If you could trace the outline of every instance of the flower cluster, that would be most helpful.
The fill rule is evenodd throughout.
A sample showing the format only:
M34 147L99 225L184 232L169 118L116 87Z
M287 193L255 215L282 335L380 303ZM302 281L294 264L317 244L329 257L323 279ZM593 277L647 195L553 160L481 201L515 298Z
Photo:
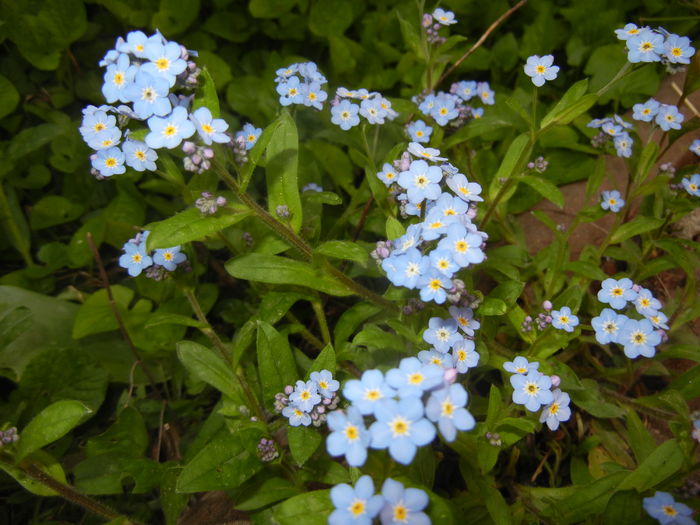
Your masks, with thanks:
M561 422L569 420L571 413L569 406L570 398L568 394L555 387L559 385L559 378L555 376L548 376L538 371L539 362L530 362L522 356L517 356L514 360L504 363L503 368L512 374L510 382L514 390L512 396L513 403L524 405L527 410L534 412L544 406L540 416L540 423L546 423L550 430L556 430ZM554 386L555 390L550 389Z
M483 200L480 196L481 188L477 183L469 182L466 176L443 158L438 150L424 147L415 142L409 144L408 150L394 166L387 163L377 175L396 195L401 204L402 214L422 217L424 221L409 226L405 235L391 242L391 249L380 264L393 284L411 289L419 289L421 300L443 304L448 298L455 303L459 302L463 294L463 284L453 277L458 270L483 261L485 257L482 247L487 237L485 233L479 231L471 220L477 215L473 203ZM440 183L444 178L452 193L443 192Z
M632 23L628 23L622 28L615 31L618 39L626 42L628 53L628 59L629 63L650 62L661 62L667 64L689 64L695 50L690 44L689 38L670 33L662 28L653 29L647 26L639 27Z
M430 319L428 328L423 335L423 339L433 346L428 350L423 350L418 353L419 360L424 363L437 365L444 369L454 368L460 373L466 373L469 369L477 366L480 356L475 350L474 331L480 327L480 323L473 318L473 310L467 307L450 306L449 311L451 318L443 319L436 317Z
M439 35L439 31L441 27L455 24L457 21L453 12L438 8L431 14L424 14L421 24L425 30L428 43L438 45L446 42L446 38Z
M230 142L230 138L225 132L229 125L221 119L214 119L209 109L201 107L189 114L188 110L192 97L177 94L171 90L179 88L192 89L196 84L199 70L194 62L189 61L189 55L194 53L175 42L168 41L158 32L148 37L141 31L129 32L126 39L119 37L114 48L106 54L100 65L106 69L102 91L108 104L122 102L119 106L104 105L99 107L89 106L84 109L80 131L84 141L96 152L90 157L94 172L100 178L125 173L127 165L137 171L156 170L157 148L173 149L196 132L205 145ZM147 121L149 132L143 141L130 138L127 125L131 119Z
M310 380L305 382L298 379L295 386L286 385L284 393L278 393L275 397L275 409L289 419L289 424L293 426L308 426L312 424L318 427L325 421L328 410L334 410L337 406L339 399L336 393L340 386L339 382L332 377L332 373L328 369L310 373Z
M644 103L635 104L633 107L633 119L640 121L649 122L654 121L662 130L667 131L671 129L680 129L684 116L675 105L664 104L660 103L653 98L651 98Z
M476 96L480 99L482 104L491 105L495 103L494 93L490 88L488 82L460 81L451 85L450 92L439 92L413 97L413 102L417 104L419 109L424 115L433 119L438 125L443 126L449 125L454 128L461 127L470 120L482 117L484 112L483 107L474 107L466 103Z
M0 447L11 444L18 441L20 437L17 431L17 427L12 427L5 430L4 431L0 430Z
M469 430L475 426L474 419L465 407L468 399L467 391L459 383L454 383L457 371L452 368L446 370L432 362L424 363L416 357L408 357L401 360L398 368L389 369L385 374L376 369L366 370L360 378L347 381L343 388L343 396L352 403L347 409L333 412L328 415L328 426L331 431L326 442L328 453L333 456L344 455L349 465L357 467L364 465L367 457L367 449L387 449L391 457L401 464L408 465L413 461L418 447L427 445L436 437L435 423L446 441L453 441L456 437L457 430ZM368 428L365 424L365 416L373 417L375 421Z
M600 147L612 140L618 157L630 158L632 154L632 146L634 141L626 130L632 128L632 124L625 121L617 115L611 117L607 117L603 119L595 119L588 123L587 127L594 128L598 128L602 131L590 141L594 147Z
M525 66L524 67L524 71L531 79L534 85L538 87L544 85L545 81L550 81L556 79L560 67L553 65L553 55L546 55L542 57L535 55L528 58Z
M227 202L226 198L222 196L217 196L205 191L201 193L201 195L195 202L195 207L197 207L203 215L212 215L216 213L219 207L225 206Z
M417 525L429 525L431 520L423 511L429 503L429 498L425 491L415 488L407 488L401 483L388 477L383 484L381 494L375 494L374 483L370 476L364 475L359 478L353 487L344 483L339 484L333 487L330 492L330 497L335 507L328 519L328 525L369 525L375 517L379 515L382 525L391 525L403 523L409 523Z
M654 298L650 291L635 284L628 278L617 279L609 278L603 281L597 296L600 302L609 304L611 308L606 308L601 311L599 316L594 317L591 321L591 325L595 331L596 340L601 344L616 343L623 346L625 355L629 358L633 359L639 356L651 357L655 356L655 347L660 344L665 334L664 330L668 330L667 317L660 309L662 305L658 299ZM624 310L629 305L633 305L637 313L641 315L644 319L635 319L614 310Z
M127 241L122 248L124 252L119 259L119 265L123 268L127 269L130 276L135 277L141 274L143 270L147 270L146 276L155 280L161 280L166 277L167 273L176 270L177 266L187 260L186 255L180 251L182 247L178 246L162 249L158 249L153 252L147 252L146 245L146 241L150 231L139 232L135 237Z
M643 499L643 507L648 514L655 519L662 525L695 525L696 522L691 517L693 510L686 505L675 501L672 495L666 492L660 491L656 491L653 497L647 497Z
M551 313L553 306L550 300L545 300L542 304L543 311L538 313L534 320L539 330L542 331L552 324L553 319ZM528 332L532 332L533 326L532 328L533 319L531 315L526 315L521 325L521 330L526 333Z
M312 62L307 62L303 63L296 63L284 68L278 69L276 72L277 93L280 95L279 102L282 106L288 106L292 104L299 104L321 110L323 106L323 102L327 99L327 92L322 89L322 85L327 83L325 76L318 71L317 65Z
M360 123L360 116L364 117L369 124L384 124L385 119L392 120L398 116L397 112L392 109L390 101L382 96L379 92L370 92L366 89L351 90L341 87L337 89L335 98L331 101L331 122L344 130L348 130ZM360 101L359 105L353 101Z
M564 306L559 310L552 310L550 314L552 319L551 324L556 329L563 330L570 333L573 332L575 327L579 324L579 320L577 316L573 314L568 306Z
M608 191L601 191L601 208L616 213L620 211L625 204L625 200L622 197L619 191L615 190Z
M700 197L700 174L693 174L688 177L683 178L681 182L685 190L691 195L696 197Z

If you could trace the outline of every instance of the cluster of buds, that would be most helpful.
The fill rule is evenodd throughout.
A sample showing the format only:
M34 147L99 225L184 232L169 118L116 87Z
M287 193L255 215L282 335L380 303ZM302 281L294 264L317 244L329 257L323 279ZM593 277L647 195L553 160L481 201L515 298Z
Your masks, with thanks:
M257 446L257 450L258 456L262 462L270 462L274 460L279 456L279 452L276 445L275 441L271 439L266 438L262 438Z
M534 160L536 161L532 161L527 164L527 168L536 172L541 173L545 172L548 166L548 162L541 156Z
M403 311L404 315L410 315L416 312L423 310L425 306L424 302L416 298L410 298L407 304L403 307Z
M498 447L502 446L502 442L500 438L500 435L497 433L486 432L485 436L491 446Z
M184 169L196 173L202 173L211 167L210 159L214 158L214 151L210 146L198 145L190 141L185 141L182 146L182 150L186 155L183 160Z
M544 312L540 312L534 320L535 323L540 331L544 330L548 326L552 323L552 317L549 312L552 310L553 306L549 300L545 300L542 305ZM521 326L522 331L527 333L532 331L533 318L529 315L525 317Z
M436 23L431 15L427 13L423 15L422 23L422 27L425 29L428 43L436 45L440 45L446 42L446 38L439 35L439 30L441 27L441 23Z
M673 177L676 173L676 169L674 165L673 164L669 162L670 163L665 163L659 166L659 174L661 175L665 175L669 177Z
M209 192L206 191L201 193L201 197L195 201L195 205L203 215L212 215L216 213L219 207L222 207L226 205L227 201L223 196L216 196Z
M199 82L199 76L201 73L201 69L194 61L188 60L189 56L187 51L185 48L183 59L187 60L187 68L180 74L183 78L182 82L186 88L194 89L198 86Z
M233 154L235 163L240 166L246 163L248 159L248 150L246 140L244 136L240 135L232 139L228 144L232 149Z
M0 432L0 447L13 443L19 440L19 435L16 427L12 427Z
M375 250L370 253L370 255L379 265L382 260L388 258L393 248L392 240L387 240L385 241L377 241Z

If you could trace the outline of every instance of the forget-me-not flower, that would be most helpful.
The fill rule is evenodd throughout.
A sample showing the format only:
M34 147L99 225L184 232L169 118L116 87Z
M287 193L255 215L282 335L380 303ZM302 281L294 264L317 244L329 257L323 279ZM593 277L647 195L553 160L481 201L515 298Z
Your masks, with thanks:
M634 283L628 278L624 278L617 280L608 278L601 282L601 288L597 295L599 301L610 305L614 309L619 310L625 307L628 301L632 301L636 298L637 294L632 288Z
M528 57L524 70L527 75L530 76L532 81L535 86L540 87L547 81L556 79L560 67L553 65L553 55L546 55L541 57L537 55Z
M658 111L655 118L655 122L659 125L662 130L667 131L671 129L681 129L681 124L684 120L684 115L680 113L677 107L672 105L663 104Z
M661 60L661 55L664 51L663 45L664 39L662 35L649 29L645 29L626 40L626 45L628 49L628 60L630 63L647 62L655 62Z
M373 369L364 371L360 379L351 379L344 384L343 391L343 396L347 399L364 415L369 415L374 413L377 405L382 399L389 399L396 395L396 391L386 383L383 373L380 370Z
M148 125L151 131L144 140L149 147L156 149L163 147L170 149L177 147L183 140L193 135L195 131L195 126L188 118L187 110L183 106L179 106L173 109L172 113L164 117L153 116L148 119Z
M389 186L396 181L397 177L397 171L392 164L388 163L384 163L383 167L381 171L377 173L377 177L387 186Z
M628 319L626 315L620 314L609 308L605 308L600 312L599 316L593 317L591 321L591 325L595 331L595 336L597 341L602 344L614 343L618 343L618 336L621 328Z
M419 203L426 199L436 200L441 192L439 183L442 178L442 170L436 166L430 166L423 160L416 160L411 162L409 169L400 173L398 179L398 184L402 187L407 190L408 200L413 203Z
M384 505L380 513L381 525L430 525L431 521L429 517L422 511L426 508L429 502L428 495L422 490L415 488L405 488L403 484L388 477L384 483L382 489L382 495L385 501Z
M336 410L329 413L327 419L328 426L331 431L326 440L327 451L332 456L339 456L344 455L350 466L357 467L363 466L367 458L367 450L370 440L370 433L365 427L363 417L359 410L353 406L349 406L346 412Z
M225 132L229 127L225 120L221 119L214 119L210 110L205 107L198 107L189 117L196 126L197 131L201 139L206 145L210 145L214 142L219 143L225 143L230 142L231 138Z
M375 411L376 420L370 427L371 438L370 447L376 449L389 449L389 453L393 459L404 465L410 464L415 456L418 446L423 446L429 443L435 438L436 430L432 423L425 418L423 404L420 397L410 396L398 401L391 399L381 401ZM440 372L442 376L442 370L435 366Z
M700 197L700 174L694 174L689 177L683 178L681 182L685 190L691 195L698 197Z
M527 375L517 374L511 376L510 381L514 391L512 395L512 399L514 403L524 405L526 409L532 412L536 411L543 405L547 405L552 403L554 399L551 389L551 378L537 371L530 371Z
M444 353L448 352L453 343L462 338L457 331L458 329L455 319L442 319L438 317L434 317L429 320L429 328L424 331L423 336L424 340L435 347L437 351Z
M625 205L625 201L621 197L620 191L615 190L609 191L603 191L601 194L601 207L605 210L609 210L615 213L619 212L621 208Z
M321 402L321 397L318 393L318 385L313 381L307 381L297 380L294 390L289 396L290 403L298 407L305 412L310 412L315 406Z
M430 140L430 136L432 132L432 128L426 124L423 120L418 120L413 122L407 127L407 131L412 141L422 143L428 143Z
M550 314L552 318L552 326L557 329L563 330L567 332L573 332L575 327L579 324L579 320L577 316L573 314L568 306L564 306L559 310L552 310Z
M695 49L690 44L690 39L686 37L681 37L675 34L669 34L664 43L665 58L666 57L670 63L690 64L690 59L695 53Z
M363 475L357 481L354 487L344 483L336 485L330 490L330 497L336 509L328 517L328 525L371 525L373 518L379 514L384 504L384 497L375 493L373 479L368 475Z
M672 495L666 492L660 491L656 491L653 497L647 497L643 499L643 507L648 514L655 519L662 525L695 525L695 521L691 518L693 511L689 506L675 501Z
M475 344L473 340L462 338L454 343L452 347L452 354L454 366L459 373L466 373L469 368L477 367L480 356L479 353L475 351Z
M107 149L103 149L97 152L94 156L92 163L93 168L99 171L100 175L107 177L112 175L125 173L126 169L124 165L125 159L124 153L117 147L112 147Z
M502 367L507 371L514 374L521 374L526 375L531 372L537 371L539 366L539 362L529 362L525 357L521 356L516 356L513 361L505 362Z
M162 249L157 249L153 256L154 263L163 266L169 271L173 271L176 269L177 265L183 262L187 259L186 255L180 251L182 247L178 246Z
M457 323L459 328L465 332L468 336L473 336L475 330L479 329L480 323L473 318L473 310L468 307L463 307L451 306L448 311L452 317Z
M553 395L553 401L548 405L544 407L542 412L540 415L540 423L546 423L550 430L555 431L558 427L560 422L567 421L570 419L571 414L571 410L569 406L570 398L568 394L556 388L552 393Z
M144 242L138 243L127 242L123 247L125 253L120 256L119 261L119 265L127 270L130 276L135 277L139 275L143 270L149 267L153 264L152 258L147 254L146 250L145 239Z
M628 358L633 359L641 355L650 358L655 355L655 348L661 341L661 334L654 330L652 323L646 319L638 320L632 319L628 319L620 330L617 342L624 346L624 353Z
M158 156L156 151L148 147L146 143L134 140L126 140L122 146L126 164L137 171L156 171L156 166L155 161L157 160Z
M339 389L340 385L338 381L332 377L332 373L328 370L324 369L320 371L315 371L310 374L310 380L314 382L317 385L318 391L324 398L330 399L334 397L334 393Z
M652 97L644 103L638 103L633 106L633 114L632 118L636 120L648 122L652 121L656 115L660 107L660 103L654 99Z
M244 142L246 151L252 149L256 143L262 132L262 128L256 128L252 123L246 123L241 130L237 131L235 137L238 138L242 138Z
M398 368L390 369L386 374L386 381L388 385L395 389L401 398L413 396L420 397L424 392L436 387L442 382L443 376L442 370L436 366L422 364L417 357L406 357L401 360Z
M475 419L465 407L468 399L467 392L461 384L456 383L444 388L436 391L431 394L426 404L426 417L431 421L437 423L439 431L446 441L451 442L456 439L457 430L466 431L475 427Z
M331 108L331 113L332 115L331 122L339 126L344 130L348 130L352 127L358 125L360 121L358 114L360 107L356 104L352 103L348 100L343 100L337 105Z

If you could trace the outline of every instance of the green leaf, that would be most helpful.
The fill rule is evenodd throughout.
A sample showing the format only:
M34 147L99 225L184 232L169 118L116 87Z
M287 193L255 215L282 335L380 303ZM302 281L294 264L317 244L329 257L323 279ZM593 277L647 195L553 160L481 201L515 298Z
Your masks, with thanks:
M526 184L532 188L545 198L549 200L562 209L564 205L564 198L562 193L557 186L547 180L540 177L528 175L523 175L518 178L518 180Z
M250 0L248 8L253 17L260 18L278 18L288 12L297 4L297 0Z
M31 493L41 496L58 496L58 493L26 474L19 468L0 460L0 468L11 476L27 490ZM51 455L41 450L38 450L28 456L27 460L42 471L61 483L67 483L65 473L60 463Z
M256 484L252 490L247 490L236 498L235 509L243 511L249 511L256 510L277 502L288 499L301 493L301 489L297 487L289 481L283 478L273 477Z
M617 490L635 489L639 492L643 492L661 483L684 468L685 464L685 460L684 455L676 439L670 439L657 447L647 457L620 485Z
M149 441L149 436L141 414L135 409L131 407L126 407L119 414L116 422L111 425L103 434L87 439L86 454L91 457L107 453L118 453L126 457L139 458L146 452Z
M303 286L321 291L330 295L343 296L352 295L351 291L324 271L305 263L280 256L252 253L229 260L225 265L227 271L233 276L240 279L275 284L287 284Z
M159 499L165 519L166 525L177 525L181 514L187 506L189 500L189 496L185 494L178 494L176 490L177 482L178 477L181 471L181 467L172 467L164 470L161 477Z
M387 239L394 240L404 235L406 231L404 226L394 217L389 216L386 220L386 229Z
M354 261L363 264L367 262L368 254L365 248L351 241L327 241L315 248L315 252L319 254L335 258Z
M151 27L156 27L164 34L170 37L182 32L188 28L197 18L200 7L200 0L160 0L160 6L158 12L153 15Z
M265 523L274 523L280 525L298 525L302 523L305 525L326 525L328 517L334 508L329 495L329 490L321 490L306 493L295 496L280 504L270 509L270 520Z
M502 399L500 391L498 387L494 385L491 385L488 404L487 414L485 424L489 430L494 430L496 422L498 421L502 405Z
M78 401L68 400L62 400L51 404L34 417L25 428L20 431L21 438L17 445L15 459L18 461L35 451L61 438L80 423L83 418L92 412L88 407Z
M643 216L638 216L631 221L621 225L613 234L610 241L613 244L620 243L634 236L654 230L662 226L664 220L659 218Z
M172 325L185 326L197 328L205 328L209 325L205 323L192 318L185 315L173 313L153 313L143 327L146 329L163 325Z
M317 356L307 374L308 378L311 373L316 371L327 370L334 374L336 370L336 355L332 345L326 345L319 355Z
M656 442L647 430L637 414L634 410L628 408L626 416L626 425L628 432L630 445L633 451L638 463L642 463L656 448Z
M296 426L297 427L288 426L288 438L291 455L299 466L304 465L317 449L323 440L318 430L314 427Z
M511 176L515 175L514 171L522 164L524 158L528 157L532 147L529 134L523 133L515 138L511 143L496 173L493 177L489 190L489 196L492 200L500 189L502 184L501 180L510 178Z
M658 142L652 141L645 145L640 155L633 178L633 182L636 184L643 184L656 161L659 150Z
M207 68L203 67L198 78L199 83L197 87L196 95L192 107L192 112L201 107L205 107L210 110L214 118L220 118L220 113L219 98L216 90L216 86L212 77Z
M0 119L11 113L15 108L19 102L19 94L13 84L4 76L0 74Z
M50 195L40 199L33 206L30 218L30 224L33 230L38 230L73 221L81 215L84 209L82 205L75 203L64 197L59 195Z
M596 98L594 94L591 104L586 107L587 102L592 97L584 96L588 88L588 79L584 79L577 82L571 86L554 107L543 119L541 123L541 129L556 123L559 124L567 124L575 118L586 111L595 103ZM582 104L582 100L586 102Z
M324 0L315 2L310 11L309 16L309 28L315 35L329 37L339 35L345 32L346 29L352 25L353 19L353 10L351 2L344 0Z
M273 402L275 394L283 391L286 385L293 385L299 379L295 361L290 349L286 336L281 335L274 327L262 321L258 321L257 340L257 356L259 376L265 402L271 406Z
M72 335L73 339L79 339L91 334L106 332L118 329L119 327L108 298L107 291L103 289L92 294L80 307L74 321ZM128 311L128 307L134 295L134 291L121 285L112 285L111 290L115 304L122 314Z
M203 215L198 208L190 208L164 220L146 226L145 228L151 231L147 239L148 251L161 248L167 248L193 241L203 240L250 216L250 211L241 206L231 210L230 206L215 215Z
M217 389L223 394L242 404L245 398L242 393L239 381L229 365L212 349L191 341L182 341L177 344L177 351L178 357L183 365L192 375Z
M262 434L258 429L250 429L246 432L240 431L232 433L223 428L181 471L177 481L176 490L180 493L190 493L217 490L224 490L236 488L263 468L263 464L251 450L251 442L253 451Z
M24 129L14 136L10 143L6 153L6 161L14 162L20 159L47 144L57 137L66 132L62 127L54 124L46 123L33 127Z
M287 206L290 214L289 225L297 233L301 227L303 215L297 177L299 140L295 123L287 110L283 110L278 119L279 125L274 130L266 151L267 159L266 176L268 195L268 209L272 215L276 217L276 210L278 206Z
M477 311L479 315L486 316L495 316L502 315L506 313L507 309L506 303L502 300L497 298L488 297L484 301L479 307Z

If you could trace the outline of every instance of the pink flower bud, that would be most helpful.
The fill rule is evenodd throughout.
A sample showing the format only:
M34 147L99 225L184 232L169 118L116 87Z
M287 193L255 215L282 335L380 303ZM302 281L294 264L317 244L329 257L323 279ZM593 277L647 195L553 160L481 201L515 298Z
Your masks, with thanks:
M455 382L458 375L458 372L456 368L449 368L444 371L444 373L443 378L446 384L452 384Z
M551 375L553 376L550 376L552 387L556 388L557 387L559 386L561 381L559 376L555 375Z

